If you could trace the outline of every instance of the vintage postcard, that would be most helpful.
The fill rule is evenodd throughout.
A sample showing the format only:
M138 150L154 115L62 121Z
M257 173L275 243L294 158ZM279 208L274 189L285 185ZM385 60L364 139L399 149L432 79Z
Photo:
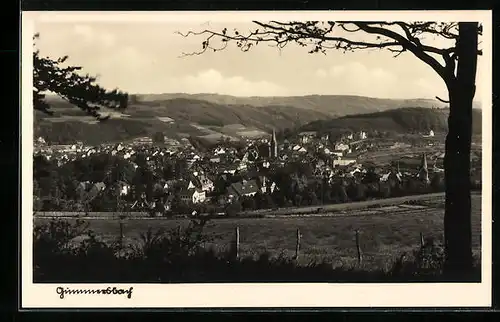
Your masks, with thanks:
M492 28L490 11L296 12L22 12L22 132L21 308L167 308L468 307L491 307Z

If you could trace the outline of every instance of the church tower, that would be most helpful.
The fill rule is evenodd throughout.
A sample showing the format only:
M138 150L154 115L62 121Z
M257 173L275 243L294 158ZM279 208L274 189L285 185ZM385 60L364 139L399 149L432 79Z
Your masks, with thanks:
M424 152L422 156L421 167L419 171L419 175L418 175L421 180L428 184L430 182L429 178L429 174L427 164L427 160L426 155Z
M271 159L274 159L278 157L278 147L275 130L273 128L272 136L270 144L270 151L269 155Z

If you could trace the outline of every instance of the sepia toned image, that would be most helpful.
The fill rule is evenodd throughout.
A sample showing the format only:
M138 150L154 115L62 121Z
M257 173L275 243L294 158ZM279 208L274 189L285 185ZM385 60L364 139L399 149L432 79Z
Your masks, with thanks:
M449 12L378 13L227 13L86 13L30 12L23 16L23 215L23 292L31 306L171 307L256 306L392 306L405 299L407 306L488 306L491 299L491 18L489 12ZM368 288L355 304L345 302L354 299L363 285ZM443 295L447 291L464 298L454 300ZM313 296L298 303L305 291ZM103 301L104 289L113 289ZM425 293L416 297L414 287Z

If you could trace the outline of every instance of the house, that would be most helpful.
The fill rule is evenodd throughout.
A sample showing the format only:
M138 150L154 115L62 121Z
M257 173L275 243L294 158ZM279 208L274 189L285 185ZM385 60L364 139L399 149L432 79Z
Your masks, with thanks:
M193 193L192 194L192 201L194 204L201 203L205 202L206 198L206 192L200 189L194 189Z
M353 158L349 158L343 157L338 156L337 158L333 160L333 167L342 166L346 166L351 164L355 164L357 161L357 160Z
M392 181L401 183L402 181L402 176L401 172L397 171L389 171L388 173L384 174L380 177L380 181L383 182Z
M200 156L195 154L194 153L190 159L188 159L189 164L190 163L193 163L200 160Z
M191 180L191 182L190 180L187 188L188 190L193 189L195 189L197 187L196 184L197 182L195 180Z
M428 134L427 135L423 135L423 137L434 137L435 134L433 130L430 130Z
M44 137L38 137L37 142L37 143L41 145L45 145L46 143L45 139L42 138Z
M142 145L152 144L152 138L148 137L139 137L134 140L133 143L137 144Z
M95 190L99 192L104 191L106 187L106 185L102 182L99 182L95 183L91 189L91 190Z
M168 192L172 190L178 181L176 180L166 180L163 186L163 188L164 192Z
M303 132L299 133L300 141L303 144L305 144L311 141L317 134L318 133L314 131L311 131L307 132Z
M210 158L209 161L212 163L220 163L221 159L220 161L220 157L212 157L214 158Z
M260 191L265 194L266 193L272 194L276 189L277 191L277 186L275 182L270 180L268 177L264 176L260 176L258 177L257 178L257 182L260 188Z
M201 186L201 190L208 192L210 192L214 190L214 185L213 181L208 178L204 175L201 175L199 179Z
M154 213L155 216L159 217L164 215L165 213L170 211L171 209L171 203L169 202L164 201L163 199L153 201L150 205L150 208Z
M119 182L119 187L120 195L123 196L127 195L129 194L131 189L130 185L125 182Z
M251 180L247 181L245 180L242 182L238 182L231 184L228 188L228 194L230 198L239 198L245 196L254 196L259 190L259 188L256 181L255 180Z
M191 203L195 204L204 202L206 199L206 192L198 188L189 188L185 189L180 190L180 198L183 202L187 203Z
M337 151L341 151L343 152L349 150L349 145L345 144L340 142L340 143L335 144L335 148L333 148Z
M248 163L245 161L243 160L239 162L238 167L237 169L240 170L246 170L248 167Z
M295 145L292 149L294 152L305 153L308 151L303 147L299 145Z
M227 166L221 171L224 173L230 173L228 174L234 175L238 169L237 168L234 164Z
M340 150L334 150L336 151L332 151L331 154L337 157L342 157L344 154L344 152Z
M147 201L145 193L142 193L140 198L133 203L131 207L132 210L136 209L149 210L153 208L153 204Z
M221 155L226 153L226 150L222 147L217 147L214 152L215 155Z

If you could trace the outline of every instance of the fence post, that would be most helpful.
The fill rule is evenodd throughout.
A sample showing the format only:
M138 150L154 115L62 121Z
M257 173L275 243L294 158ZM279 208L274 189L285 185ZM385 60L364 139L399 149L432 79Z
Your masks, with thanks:
M424 236L422 232L420 232L420 245L422 249L425 245Z
M297 229L296 236L296 245L295 260L297 260L299 259L299 255L301 239L300 229Z
M240 233L239 228L240 227L236 226L235 233L235 258L238 259L239 259L240 255L239 253L240 243Z
M359 234L359 230L356 229L355 233L355 237L356 243L357 253L358 265L361 265L362 261L362 254L360 244Z
M123 219L120 218L119 221L120 232L120 236L119 243L120 241L120 246L122 249L124 245L123 244L124 237L123 230L123 226L124 224Z

